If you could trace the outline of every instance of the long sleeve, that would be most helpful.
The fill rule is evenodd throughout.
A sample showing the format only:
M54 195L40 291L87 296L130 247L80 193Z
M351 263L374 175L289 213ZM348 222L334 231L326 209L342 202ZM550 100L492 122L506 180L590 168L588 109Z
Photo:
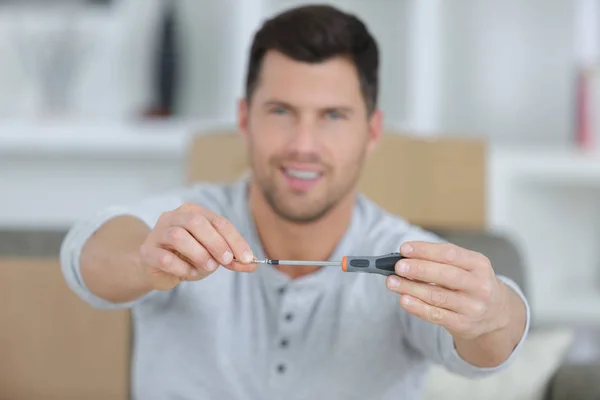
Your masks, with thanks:
M126 303L112 303L97 296L89 290L82 279L80 259L83 248L92 235L104 224L111 219L119 216L128 215L136 217L152 228L162 213L179 207L184 201L181 193L174 193L143 200L136 204L110 207L75 223L68 232L62 244L60 256L62 271L68 286L84 301L96 308L107 309L118 309L131 307L145 298L152 295L152 292L135 301Z
M442 327L428 322L411 315L403 310L401 317L404 331L409 345L421 353L431 361L444 367L449 371L464 376L475 378L483 377L489 375L505 368L512 363L517 356L527 336L530 324L530 307L520 288L511 280L503 276L497 277L516 292L522 299L526 307L526 326L523 334L518 344L508 358L502 364L495 367L487 368L483 368L475 366L469 363L462 358L455 349L453 339L446 329Z
M469 363L462 358L455 349L453 338L445 328L411 315L398 304L396 299L394 306L398 311L400 325L406 344L431 362L441 365L451 372L470 377L479 377L488 375L505 368L516 358L527 336L530 324L530 307L522 291L516 283L508 277L497 274L498 278L516 292L525 304L526 310L526 327L520 341L508 359L499 366L492 368L480 368ZM403 242L414 241L436 242L441 243L447 241L435 234L416 226L411 226L404 221L384 215L384 218L377 219L373 226L375 241L377 245L376 254L392 251L398 251Z

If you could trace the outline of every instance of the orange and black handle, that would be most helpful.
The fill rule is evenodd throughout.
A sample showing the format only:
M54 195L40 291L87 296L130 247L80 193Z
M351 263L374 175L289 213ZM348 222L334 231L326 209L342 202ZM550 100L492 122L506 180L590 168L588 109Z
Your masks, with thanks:
M390 275L395 274L395 266L398 261L404 258L399 252L376 256L344 256L342 259L342 270L346 272L359 272L372 273L384 275Z

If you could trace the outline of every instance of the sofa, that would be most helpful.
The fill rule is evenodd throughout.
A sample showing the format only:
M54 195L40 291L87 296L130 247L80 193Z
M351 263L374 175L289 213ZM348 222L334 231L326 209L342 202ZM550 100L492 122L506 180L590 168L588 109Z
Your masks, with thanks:
M584 400L595 400L600 398L600 359L579 363L569 357L583 334L594 334L594 346L600 346L600 332L584 326L571 327L559 326L539 326L534 323L531 327L527 345L537 341L537 349L523 348L522 358L518 359L509 374L505 374L506 382L494 377L489 379L502 388L497 397L484 397L490 399L505 399ZM485 254L491 261L496 273L504 275L516 281L527 296L529 289L527 277L527 267L524 263L523 251L516 242L506 235L483 231L459 230L441 230L436 232L450 242ZM520 380L525 388L517 388ZM473 384L468 382L469 390L473 390ZM448 399L448 390L443 398ZM483 396L476 396L480 400L484 400ZM506 383L508 388L499 385ZM515 396L510 398L509 393Z
M71 293L62 280L57 260L58 251L64 232L52 232L0 231L0 354L0 400L73 399L127 399L129 324L127 315L119 311L100 311L89 308ZM435 399L440 392L444 392L444 399L474 398L465 396L460 390L473 394L477 389L488 394L477 395L478 400L495 399L600 400L600 365L572 365L566 359L574 336L565 335L565 328L549 334L553 328L533 327L531 339L540 334L542 338L536 351L517 360L521 365L509 375L490 378L490 382L462 381L457 377L444 375L442 370L428 377L426 392L427 399ZM522 262L520 249L509 238L488 232L457 230L441 230L437 233L456 244L487 254L497 272L511 277L527 292L526 270ZM533 370L542 361L543 374L534 378L523 376L522 370ZM548 359L548 354L557 349L551 335L560 340L559 351ZM501 392L493 388L504 387Z

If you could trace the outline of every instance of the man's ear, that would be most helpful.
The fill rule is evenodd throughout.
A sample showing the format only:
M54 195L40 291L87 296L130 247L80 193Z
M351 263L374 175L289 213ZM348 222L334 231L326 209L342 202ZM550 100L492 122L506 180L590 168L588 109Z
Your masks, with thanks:
M246 138L248 129L248 124L249 106L245 98L241 98L238 102L238 129L244 138Z
M369 136L367 148L367 154L370 154L378 145L382 135L383 123L383 112L377 108L372 114L369 119Z

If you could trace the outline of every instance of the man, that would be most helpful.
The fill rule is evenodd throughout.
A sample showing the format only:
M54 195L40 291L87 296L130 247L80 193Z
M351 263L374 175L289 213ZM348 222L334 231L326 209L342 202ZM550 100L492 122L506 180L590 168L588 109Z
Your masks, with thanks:
M386 212L355 191L362 163L381 137L382 115L376 107L378 84L378 48L362 21L327 5L294 8L265 22L254 38L247 75L246 97L239 105L239 128L246 142L251 164L251 175L233 184L200 184L129 207L114 207L72 227L62 247L63 272L72 289L92 305L103 308L131 308L134 316L133 392L135 399L419 399L421 382L429 362L440 363L450 370L473 378L486 375L509 365L527 334L530 310L519 289L510 280L496 276L486 256L450 244ZM407 258L397 264L395 276L343 272L333 267L257 266L252 257L277 259L338 260L344 255L378 255L400 250Z

